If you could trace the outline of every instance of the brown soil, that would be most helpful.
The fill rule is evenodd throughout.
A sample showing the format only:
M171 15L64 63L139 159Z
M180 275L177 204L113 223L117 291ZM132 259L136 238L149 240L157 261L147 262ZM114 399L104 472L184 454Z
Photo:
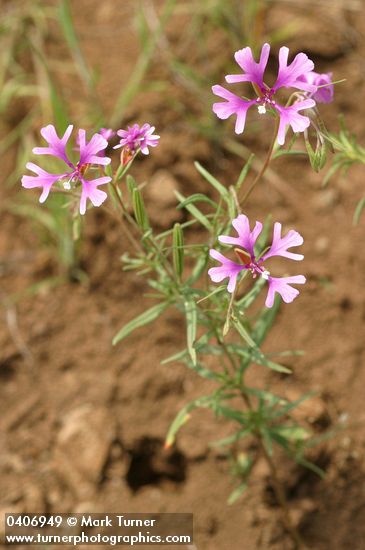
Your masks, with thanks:
M57 512L194 512L194 548L201 550L286 550L292 546L282 527L265 466L258 464L246 495L230 507L225 504L233 486L226 457L209 447L209 442L229 434L230 426L205 412L196 412L181 432L176 449L164 452L162 444L171 420L186 402L209 391L210 385L179 364L160 365L160 361L183 346L184 328L178 314L170 313L152 326L135 333L114 349L110 342L119 327L143 310L145 286L142 279L121 270L120 256L128 247L115 224L96 208L87 215L81 265L88 277L85 283L64 283L51 288L44 285L36 295L24 292L35 284L57 273L57 265L41 246L30 222L3 212L0 242L0 266L2 313L0 328L0 385L1 467L0 498L2 511ZM321 188L322 176L312 173L305 158L273 163L270 181L263 182L246 209L249 215L260 218L272 210L276 219L299 230L305 237L305 258L302 268L309 280L296 302L281 309L279 319L265 346L269 350L304 349L305 356L289 359L294 374L284 378L272 373L269 380L279 394L295 397L304 391L315 390L319 393L302 411L319 429L336 426L346 414L348 426L311 457L327 471L324 481L283 459L280 470L294 518L309 548L316 550L365 550L364 385L365 258L362 249L365 215L358 226L352 227L352 213L363 192L363 168L354 166L346 177L335 177L327 188ZM344 10L322 6L280 3L270 8L269 27L274 28L284 21L300 21L297 33L286 43L295 51L306 51L319 67L348 80L336 89L336 103L323 107L323 116L332 131L338 128L337 114L344 111L348 127L365 143L364 110L364 39L360 33L365 20L359 1ZM161 144L148 159L137 163L133 174L140 180L162 170L168 188L176 186L185 194L206 188L192 164L196 158L227 182L239 173L240 163L207 144L180 114L168 108L165 92L142 91L128 109L126 120L150 121L162 136ZM133 2L117 0L72 2L75 20L89 64L100 68L99 92L109 113L136 60L138 44L132 23ZM177 217L168 196L154 184L148 200L154 222L164 225ZM57 80L66 87L74 117L81 121L86 114L79 80L66 72ZM47 47L59 61L68 54L55 27ZM241 141L262 155L267 141L244 137ZM222 77L232 52L219 49L216 54ZM153 67L153 77L169 78L161 60ZM182 22L177 19L169 31L169 39L175 39ZM25 294L14 308L7 298L15 292ZM193 92L186 96L186 110L195 111ZM9 171L15 158L12 151L3 163ZM196 231L189 236L197 241L204 239L204 231ZM184 93L176 82L174 90L180 100Z

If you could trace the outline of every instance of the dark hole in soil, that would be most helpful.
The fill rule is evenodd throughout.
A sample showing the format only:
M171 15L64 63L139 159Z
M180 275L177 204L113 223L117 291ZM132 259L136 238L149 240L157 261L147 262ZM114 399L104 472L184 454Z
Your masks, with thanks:
M308 497L312 495L321 478L318 474L307 468L299 464L291 469L287 469L287 477L285 491L288 501ZM269 479L264 491L264 501L269 506L277 506L278 504L273 485ZM330 455L321 451L313 462L325 472L330 463L331 459Z
M169 480L178 483L184 482L186 478L186 470L187 462L185 457L181 452L176 449L166 450L163 446L163 441L157 438L144 437L138 441L133 449L129 451L131 458L130 465L126 477L127 482L130 488L135 491L146 485L157 485L164 480Z
M17 361L19 359L19 355L17 354L13 354L15 355L12 355L0 362L0 379L4 381L4 382L9 381L16 375L16 371Z

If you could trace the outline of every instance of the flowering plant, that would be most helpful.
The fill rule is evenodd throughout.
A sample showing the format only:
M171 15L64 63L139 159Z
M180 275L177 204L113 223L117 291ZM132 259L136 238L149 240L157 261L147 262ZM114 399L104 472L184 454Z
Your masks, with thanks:
M134 250L133 256L123 255L124 267L146 276L148 285L153 289L157 303L121 328L112 342L117 344L135 330L155 320L170 307L176 308L184 317L186 326L186 347L163 362L182 361L199 376L209 379L214 385L213 393L192 400L178 413L167 434L166 447L174 444L179 430L188 421L193 410L204 407L232 422L235 427L234 434L217 444L229 448L239 482L229 501L234 502L245 489L258 457L263 456L270 468L277 499L283 511L283 523L298 545L300 538L291 520L284 494L278 480L273 454L274 444L278 445L291 457L320 474L320 469L303 457L311 435L308 426L299 424L291 414L294 409L306 396L294 403L274 394L259 384L249 385L246 376L249 369L267 368L280 373L290 373L290 369L274 360L273 354L262 351L262 345L274 321L281 303L291 303L300 292L292 285L305 284L305 275L275 277L268 269L270 259L277 257L300 261L304 256L289 249L303 245L303 237L293 229L283 232L281 223L275 220L271 244L267 244L268 223L257 222L252 230L247 215L243 213L249 196L264 174L276 147L284 144L288 126L296 133L305 133L313 121L311 111L318 102L330 102L333 97L332 76L313 72L314 64L304 53L300 53L288 64L289 48L280 47L278 76L271 87L263 80L271 46L263 44L259 62L255 62L251 49L247 47L235 53L235 58L244 73L225 76L228 83L250 82L256 94L254 99L241 98L219 85L213 86L213 93L226 101L213 104L213 111L221 119L236 115L236 133L243 133L248 109L256 105L259 114L272 113L276 119L273 137L264 165L243 196L241 192L249 177L250 163L246 164L234 185L228 185L218 180L197 162L196 169L211 187L215 197L197 193L187 197L176 191L180 209L185 209L192 218L157 235L149 219L140 187L129 173L133 160L140 152L145 155L159 143L159 136L154 134L155 128L146 123L141 126L135 124L123 130L102 129L87 142L84 130L79 130L76 150L80 156L75 162L65 150L73 128L69 125L61 139L51 124L40 131L49 146L32 149L35 155L48 155L62 161L67 167L60 173L50 173L31 162L26 165L37 176L23 176L22 185L27 188L42 188L40 201L44 202L51 191L58 189L77 198L80 214L85 214L88 198L94 207L106 202L107 193L98 187L108 184L110 198L122 227ZM192 246L184 245L184 235L191 224L200 224L206 231L206 239ZM121 149L120 164L113 170L110 159L105 153L109 142L116 134L121 140L113 149ZM237 261L228 258L214 247L217 237L220 244L233 246ZM281 88L294 90L285 105L278 102L277 93ZM249 272L256 281L248 290L240 293L242 281ZM91 180L86 175L93 170L99 171L99 176ZM267 282L268 290L264 302L260 294ZM227 236L232 224L238 236ZM200 208L200 203L209 204L209 211ZM215 286L227 278L228 285ZM211 258L219 262L219 266L210 264Z

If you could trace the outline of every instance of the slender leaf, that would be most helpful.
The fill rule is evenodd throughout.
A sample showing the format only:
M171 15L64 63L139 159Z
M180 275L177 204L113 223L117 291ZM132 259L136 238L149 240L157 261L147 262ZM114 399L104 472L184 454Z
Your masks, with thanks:
M190 196L178 205L178 209L186 208L187 205L197 202L204 202L208 203L214 207L214 209L218 207L217 203L205 195L200 193L198 193Z
M257 347L255 342L251 337L247 331L236 317L232 317L232 320L233 324L238 332L241 336L247 343L250 347Z
M211 233L213 229L211 224L207 217L194 205L192 204L187 204L185 208ZM176 195L180 202L184 202L186 200L184 196L177 191L175 191L175 195Z
M246 482L242 482L237 488L233 490L231 494L229 496L227 502L228 506L233 504L240 498L247 488L247 484Z
M208 407L212 400L211 396L203 396L189 403L183 407L176 416L169 429L166 438L165 443L165 447L167 448L171 447L174 443L178 432L183 425L189 420L190 416L190 412L196 408L201 407Z
M227 189L198 162L195 162L194 164L199 173L215 188L224 199L229 199L229 193Z
M353 218L353 224L356 225L359 223L360 217L365 206L365 197L363 197L359 202L356 207L355 212Z
M152 307L140 315L136 317L131 321L124 326L116 335L113 339L112 343L115 345L135 330L153 321L159 317L167 308L170 304L167 302L163 302Z
M179 279L181 278L183 272L184 264L184 241L183 232L180 224L176 223L174 226L173 235L173 263L175 272Z
M196 365L196 351L194 347L194 343L196 338L197 324L197 309L195 301L191 299L186 299L184 303L186 319L187 333L187 345L191 359L194 365Z

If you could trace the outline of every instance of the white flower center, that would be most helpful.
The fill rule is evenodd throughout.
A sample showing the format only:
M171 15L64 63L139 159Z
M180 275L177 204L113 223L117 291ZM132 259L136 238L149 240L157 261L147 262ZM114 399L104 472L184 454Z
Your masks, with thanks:
M266 114L266 106L264 105L258 105L258 113L261 114Z
M268 280L270 273L269 271L265 270L261 275L263 279Z

